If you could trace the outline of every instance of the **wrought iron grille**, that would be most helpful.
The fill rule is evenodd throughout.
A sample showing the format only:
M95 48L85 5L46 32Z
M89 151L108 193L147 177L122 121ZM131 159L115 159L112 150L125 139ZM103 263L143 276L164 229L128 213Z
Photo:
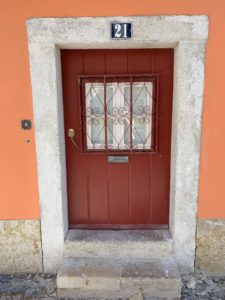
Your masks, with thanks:
M81 110L82 132L83 150L86 151L110 152L119 151L127 152L140 151L156 152L157 140L157 122L158 118L157 101L158 75L130 75L116 76L106 75L104 76L80 76L81 96Z

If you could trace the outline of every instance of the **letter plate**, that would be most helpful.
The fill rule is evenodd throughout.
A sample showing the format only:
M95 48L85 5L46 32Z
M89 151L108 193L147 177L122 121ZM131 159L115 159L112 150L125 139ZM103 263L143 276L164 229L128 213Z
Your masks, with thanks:
M129 161L129 157L127 156L108 156L108 162L111 163L128 163Z

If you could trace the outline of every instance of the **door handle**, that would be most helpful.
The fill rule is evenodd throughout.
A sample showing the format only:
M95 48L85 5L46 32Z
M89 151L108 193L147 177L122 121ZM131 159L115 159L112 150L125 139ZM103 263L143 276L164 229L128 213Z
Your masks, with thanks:
M75 133L74 129L70 128L72 129L68 129L68 133L67 131L68 136L74 145L76 149L77 147L78 149L78 144L76 142L74 138L75 137Z

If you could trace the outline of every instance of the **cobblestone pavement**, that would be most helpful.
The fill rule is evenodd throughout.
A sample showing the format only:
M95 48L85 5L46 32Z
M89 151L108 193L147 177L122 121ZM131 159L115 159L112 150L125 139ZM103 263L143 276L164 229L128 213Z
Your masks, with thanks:
M14 275L0 275L0 300L18 300L27 299L36 300L40 299L45 300L59 300L57 297L57 291L56 286L55 275L47 274L18 274ZM181 300L196 300L194 299L203 300L211 299L214 300L225 300L225 277L213 277L207 276L203 273L195 274L195 277L189 278L183 278L182 296Z
M194 299L203 300L208 300L206 299L215 300L225 300L225 277L207 276L206 274L202 273L198 273L194 277L187 279L183 278L182 296L181 299L184 300L196 300Z

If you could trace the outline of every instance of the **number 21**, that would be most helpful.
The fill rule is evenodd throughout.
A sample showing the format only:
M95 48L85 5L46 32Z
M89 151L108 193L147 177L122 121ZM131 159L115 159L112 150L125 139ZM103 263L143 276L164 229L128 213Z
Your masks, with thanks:
M122 27L123 25L123 38L127 38L127 24L123 24L122 26L120 24L116 24L115 27L116 31L115 33L115 37L118 38L122 37Z

